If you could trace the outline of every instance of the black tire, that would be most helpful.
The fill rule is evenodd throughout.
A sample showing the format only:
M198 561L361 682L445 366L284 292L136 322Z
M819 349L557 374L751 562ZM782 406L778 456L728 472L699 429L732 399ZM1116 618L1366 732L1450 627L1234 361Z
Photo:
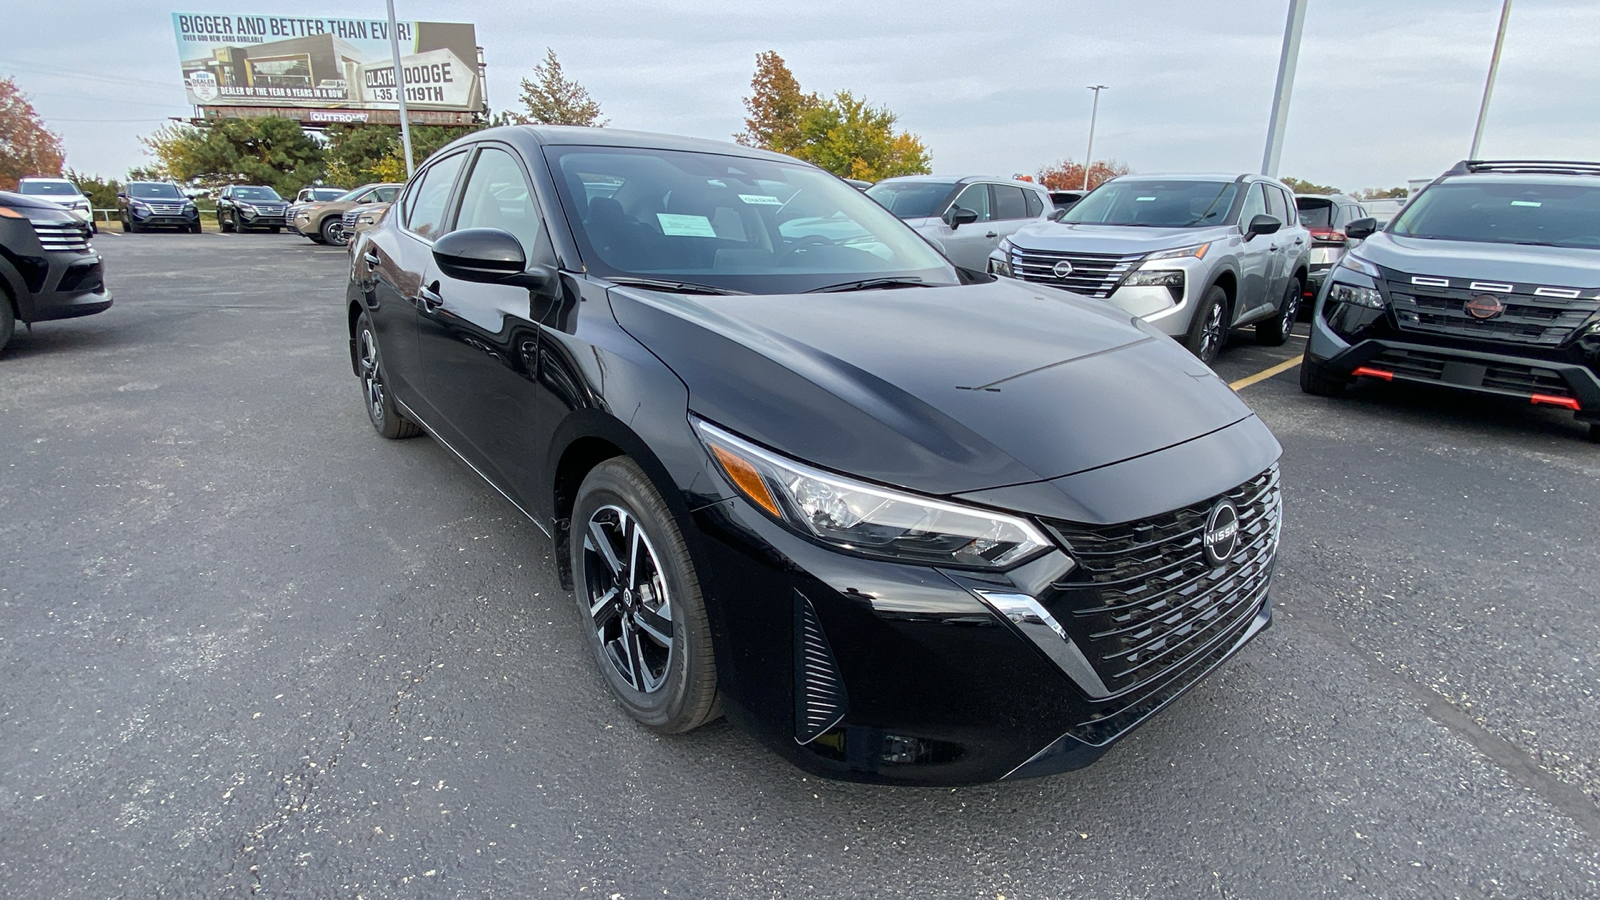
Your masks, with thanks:
M1303 290L1299 277L1291 279L1277 311L1271 319L1260 322L1256 325L1255 335L1257 343L1267 346L1283 346L1292 334L1293 325L1297 320Z
M326 244L326 241L318 234L309 234L304 236L314 243L319 244Z
M91 235L97 235L99 232L97 223L91 219L90 224L89 222Z
M129 217L123 220L123 231L127 233L138 233L140 230L140 226Z
M1588 437L1589 442L1600 443L1600 424L1591 424L1589 428ZM0 343L0 348L3 348L3 343Z
M658 734L687 732L722 715L709 624L694 566L681 533L663 498L636 463L625 457L615 457L596 466L583 481L575 501L569 547L576 601L586 640L614 697L630 716Z
M387 439L396 440L413 437L421 433L420 427L401 414L386 386L381 356L370 317L363 311L357 322L357 350L363 390L363 397L369 419L378 434Z
M1331 372L1325 364L1316 362L1309 354L1309 345L1300 365L1300 385L1303 392L1316 396L1327 397L1338 397L1348 384L1348 379Z
M270 233L276 234L281 233L283 227L279 226L270 226Z
M217 222L219 231L223 233L228 233L233 230L231 225L227 218L220 213L217 214Z
M16 322L11 298L5 289L0 288L0 353L3 353L14 335Z
M197 222L195 224L188 226L185 230L193 234L200 234L203 230L201 223Z
M131 231L130 225L127 219L119 216L119 221L120 229L123 233L127 233Z
M336 246L345 246L347 239L343 228L342 221L338 218L331 215L324 219L319 228L324 243Z
M1184 344L1195 356L1208 365L1212 363L1226 344L1229 335L1228 302L1225 290L1217 285L1212 285L1205 293L1193 316Z

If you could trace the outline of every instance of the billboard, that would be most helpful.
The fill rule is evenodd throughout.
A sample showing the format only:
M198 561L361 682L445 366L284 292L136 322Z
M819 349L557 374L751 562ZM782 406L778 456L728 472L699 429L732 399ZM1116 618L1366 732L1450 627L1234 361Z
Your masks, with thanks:
M188 101L210 116L235 108L242 114L267 112L294 115L304 121L398 121L398 98L388 24L386 19L314 18L212 13L173 13L173 21ZM473 114L487 111L473 24L405 21L397 23L406 104L414 112Z

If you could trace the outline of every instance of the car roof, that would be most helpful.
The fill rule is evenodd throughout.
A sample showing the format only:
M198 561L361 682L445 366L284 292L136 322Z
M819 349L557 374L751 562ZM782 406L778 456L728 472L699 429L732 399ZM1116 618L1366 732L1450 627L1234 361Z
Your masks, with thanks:
M790 162L801 162L781 154L728 142L630 130L576 126L532 125L515 125L488 129L470 134L471 140L506 136L508 131L532 135L540 144L562 146L588 146L672 150L730 155Z
M1263 181L1277 183L1276 179L1272 179L1249 173L1233 173L1217 172L1214 173L1134 173L1118 176L1115 180L1191 181L1233 181L1244 180Z
M977 182L991 182L1013 184L1041 190L1047 190L1036 182L1030 182L1002 176L988 175L945 176L931 175L907 175L882 179L876 184L894 183L967 184Z
M1522 172L1483 172L1447 173L1439 180L1452 182L1461 181L1513 184L1527 184L1531 183L1585 187L1593 187L1600 186L1600 180L1593 175L1568 174L1534 171Z
M1326 194L1296 193L1295 197L1297 201L1304 199L1318 199L1333 202L1360 203L1361 201L1352 196L1340 193Z

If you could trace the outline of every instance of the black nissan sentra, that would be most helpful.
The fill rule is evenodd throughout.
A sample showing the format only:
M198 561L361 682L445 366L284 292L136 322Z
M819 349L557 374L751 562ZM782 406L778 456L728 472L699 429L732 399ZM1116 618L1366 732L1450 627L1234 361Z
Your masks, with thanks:
M373 426L388 439L430 432L550 534L599 670L620 705L658 733L684 732L726 714L803 768L834 778L949 785L1041 775L1083 766L1238 650L1270 623L1269 585L1280 531L1279 444L1230 388L1178 344L1114 307L1045 287L960 271L891 214L833 175L781 155L716 142L596 129L513 127L480 131L437 152L408 184L388 216L354 243L348 307L352 360Z

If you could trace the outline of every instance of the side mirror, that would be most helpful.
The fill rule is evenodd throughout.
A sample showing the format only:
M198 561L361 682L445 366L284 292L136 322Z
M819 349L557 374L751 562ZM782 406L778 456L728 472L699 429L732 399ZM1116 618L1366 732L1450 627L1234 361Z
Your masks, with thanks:
M1378 230L1378 225L1376 219L1371 217L1366 217L1353 220L1346 225L1345 232L1348 239L1354 240L1367 238Z
M556 273L545 265L528 268L523 247L515 236L505 230L488 228L472 228L449 233L439 239L433 246L433 256L441 272L451 278L463 281L519 286L536 293L551 293L556 283Z
M1059 223L1064 217L1068 210L1064 208L1056 208L1049 213L1048 218L1050 221Z
M979 220L977 211L953 205L941 218L953 231L961 225L974 223Z
M124 192L119 191L115 196L119 199L127 199L128 195Z
M1279 231L1282 226L1282 221L1273 216L1262 214L1254 217L1250 222L1245 234L1246 241L1258 235L1270 235Z

